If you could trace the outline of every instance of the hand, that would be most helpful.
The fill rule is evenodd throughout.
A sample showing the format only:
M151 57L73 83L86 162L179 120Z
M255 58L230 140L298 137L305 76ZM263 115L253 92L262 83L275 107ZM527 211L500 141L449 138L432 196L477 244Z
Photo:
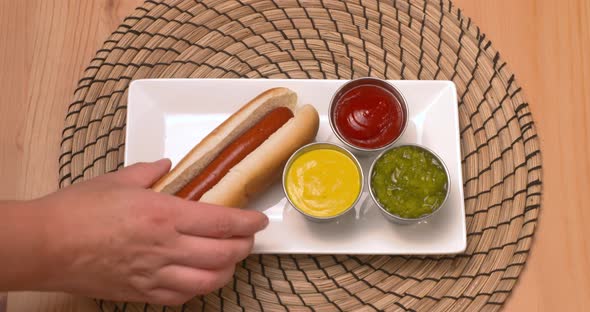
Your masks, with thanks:
M171 305L181 304L196 295L205 294L222 287L231 280L236 264L248 256L253 245L254 234L266 227L269 219L262 213L181 200L176 197L157 193L148 189L155 181L171 168L168 160L152 163L137 164L114 173L104 175L87 182L79 183L40 200L35 204L49 208L50 213L45 218L49 259L56 259L50 264L54 273L47 277L45 288L113 300L138 301Z

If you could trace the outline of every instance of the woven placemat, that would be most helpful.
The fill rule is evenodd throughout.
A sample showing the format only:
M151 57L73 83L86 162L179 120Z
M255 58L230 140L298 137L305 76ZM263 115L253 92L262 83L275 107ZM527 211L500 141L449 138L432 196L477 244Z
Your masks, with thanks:
M346 79L369 76L391 79L441 79L454 81L458 89L463 172L468 236L468 247L464 254L453 256L251 256L240 265L232 283L218 292L195 299L181 307L167 307L167 311L194 310L309 310L322 311L343 310L498 310L509 295L525 263L534 233L541 200L541 159L538 139L529 107L514 77L484 34L451 1L394 1L358 0L349 2L298 0L271 1L263 0L176 0L156 1L150 0L133 12L104 43L84 73L66 118L60 161L60 187L66 186L123 167L127 88L133 79L160 77L230 78L241 77ZM160 311L164 307L97 301L103 310Z

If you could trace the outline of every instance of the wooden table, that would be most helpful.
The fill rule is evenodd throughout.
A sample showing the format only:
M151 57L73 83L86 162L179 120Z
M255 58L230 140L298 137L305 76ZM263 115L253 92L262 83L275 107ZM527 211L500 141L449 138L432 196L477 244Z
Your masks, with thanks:
M590 226L584 222L590 221L590 142L590 0L555 0L454 0L456 4L488 35L516 75L528 98L541 137L544 169L544 197L538 230L526 268L505 308L510 311L538 310L547 311L581 311L590 309ZM18 1L2 0L0 6L0 107L0 199L28 199L48 193L57 189L59 143L66 109L82 71L102 42L132 8L140 4L140 0L22 0ZM8 294L8 311L94 311L97 307L89 300L62 294L43 294L28 292Z

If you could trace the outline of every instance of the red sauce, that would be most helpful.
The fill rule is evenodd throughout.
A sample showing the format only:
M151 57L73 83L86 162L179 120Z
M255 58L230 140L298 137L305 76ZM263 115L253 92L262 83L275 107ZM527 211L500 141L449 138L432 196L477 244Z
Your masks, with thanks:
M334 119L337 130L342 137L350 144L357 147L374 149L383 147L390 143L400 136L406 118L401 104L395 95L382 87L371 85L360 85L345 92L338 100L335 107L335 115Z

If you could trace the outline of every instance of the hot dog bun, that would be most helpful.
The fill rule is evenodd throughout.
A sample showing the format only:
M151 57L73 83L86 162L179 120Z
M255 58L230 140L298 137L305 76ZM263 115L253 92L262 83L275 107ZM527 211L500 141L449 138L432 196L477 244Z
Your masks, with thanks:
M153 185L152 189L156 191L171 194L175 194L208 166L223 149L243 133L253 126L267 113L278 107L287 107L293 111L294 116L251 153L231 169L219 182L203 195L199 201L214 204L233 207L243 207L248 202L248 198L259 193L265 189L280 176L282 167L293 152L314 139L319 127L319 115L313 106L307 105L296 107L297 101L297 95L292 91L286 88L273 88L262 93L243 106L215 129L192 149L172 170Z

